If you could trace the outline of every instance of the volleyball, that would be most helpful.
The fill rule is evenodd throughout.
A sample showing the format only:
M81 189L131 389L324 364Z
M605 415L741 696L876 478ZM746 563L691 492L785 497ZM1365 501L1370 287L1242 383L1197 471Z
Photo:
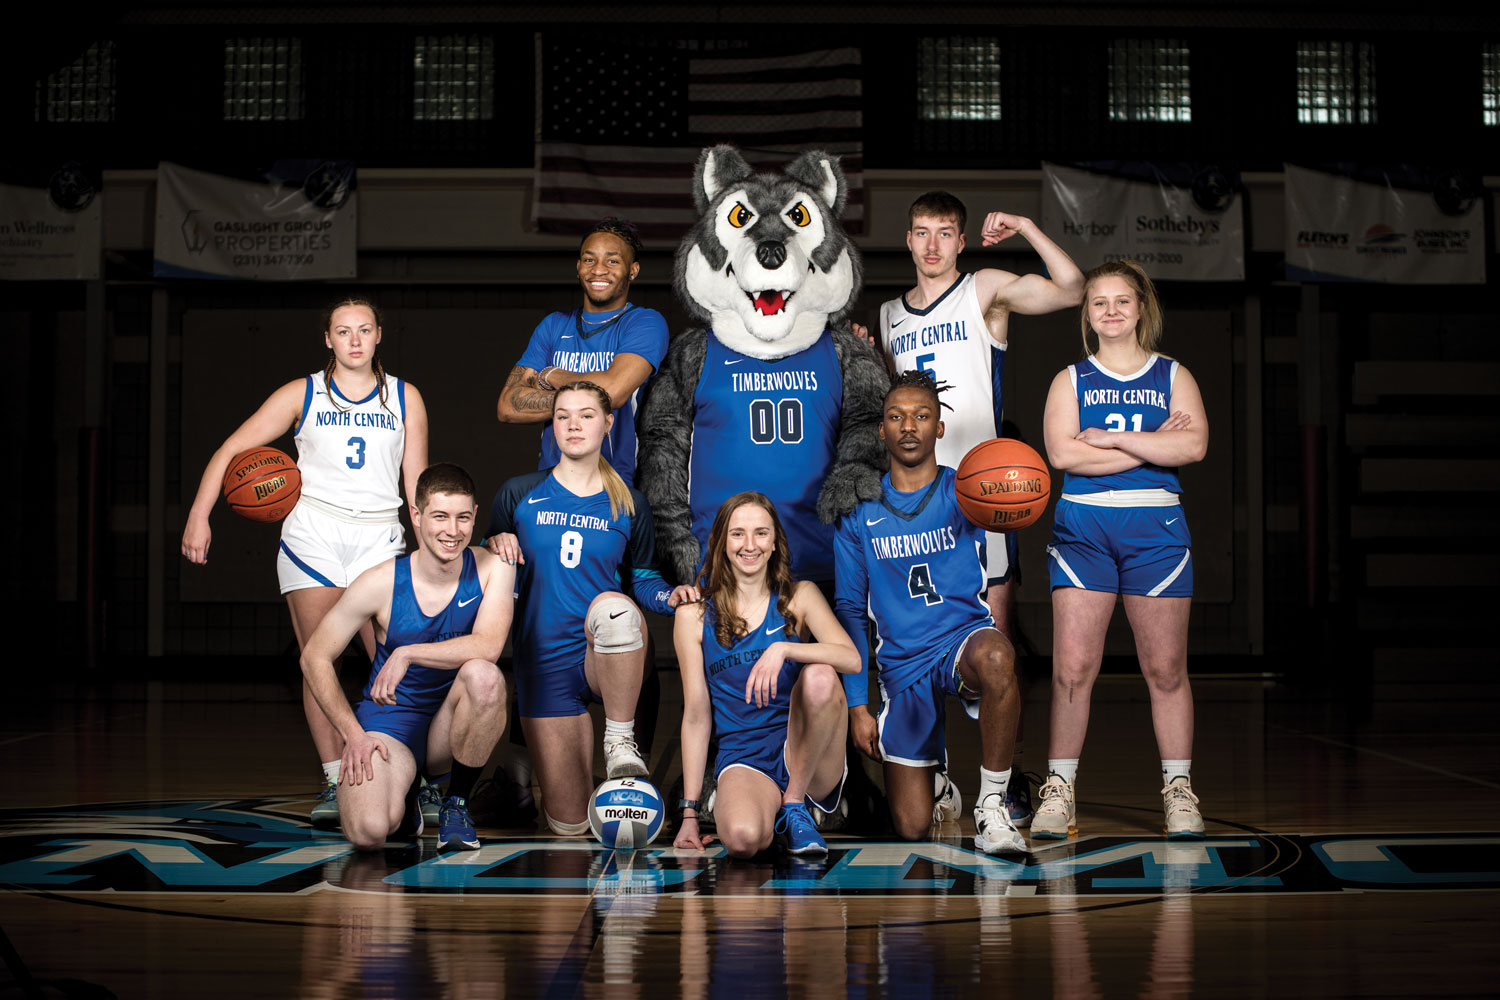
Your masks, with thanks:
M590 827L595 837L606 847L626 850L647 846L661 829L665 812L659 791L652 783L642 778L622 778L605 781L596 788L590 800L588 814Z

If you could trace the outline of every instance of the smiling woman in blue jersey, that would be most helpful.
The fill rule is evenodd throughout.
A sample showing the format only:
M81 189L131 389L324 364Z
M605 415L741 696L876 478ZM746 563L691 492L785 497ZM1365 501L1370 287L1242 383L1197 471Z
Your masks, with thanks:
M1122 597L1151 699L1153 724L1160 754L1165 833L1172 838L1202 838L1205 828L1190 781L1194 718L1186 652L1193 579L1190 537L1180 503L1177 467L1202 460L1209 442L1206 415L1198 384L1182 365L1156 351L1163 328L1161 307L1150 279L1133 260L1104 263L1088 273L1080 321L1087 358L1061 371L1050 388L1044 419L1045 444L1050 464L1066 473L1048 552L1054 625L1053 678L1048 776L1041 789L1031 834L1041 839L1063 839L1076 832L1076 774L1087 727L1092 686L1101 666L1106 633L1118 597Z
M589 831L585 807L592 787L593 735L587 704L596 700L604 704L606 772L611 779L648 774L635 740L634 723L646 656L645 624L640 608L625 595L666 615L684 598L668 589L654 569L654 527L645 497L625 483L600 451L615 420L606 389L581 379L561 386L554 396L551 429L560 453L552 468L508 480L499 490L492 505L488 548L519 566L517 623L513 646L519 713L542 795L542 812L553 832L579 836Z

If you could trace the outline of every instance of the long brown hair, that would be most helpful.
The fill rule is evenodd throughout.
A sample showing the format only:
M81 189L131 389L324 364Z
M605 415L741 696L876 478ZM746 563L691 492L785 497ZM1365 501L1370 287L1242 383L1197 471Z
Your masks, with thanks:
M1082 337L1086 355L1097 352L1097 334L1094 348L1090 348L1089 337L1093 332L1089 317L1089 290L1097 280L1107 277L1120 277L1133 287L1139 303L1138 321L1135 333L1139 346L1149 354L1156 353L1163 333L1163 313L1154 285L1140 264L1132 259L1121 259L1100 264L1085 274L1085 289L1080 311Z
M597 464L610 504L612 518L618 518L622 508L631 515L635 515L635 505L629 488L601 451ZM602 415L608 417L612 412L612 404L608 391L596 383L582 379L563 384L554 391L553 408L554 415L558 399L564 392L581 391L593 394L597 399Z
M348 297L334 304L325 311L323 321L325 335L331 336L333 315L342 308L355 307L368 309L373 317L378 335L382 326L382 316L374 303L361 297ZM382 408L393 414L388 404L388 390L378 341L371 355L372 371L379 391ZM340 405L337 397L332 391L332 380L338 364L335 353L330 346L327 362L324 370L325 382L330 403L337 409L342 410L347 408Z
M775 543L767 564L767 583L779 613L785 621L787 632L803 638L801 624L790 607L797 580L791 574L791 563L787 538L773 503L762 492L746 491L731 496L723 503L717 513L709 536L707 554L698 579L698 587L707 599L706 615L713 626L718 643L727 649L740 637L748 634L749 630L736 605L737 587L726 544L731 516L740 507L753 504L769 513L775 534Z

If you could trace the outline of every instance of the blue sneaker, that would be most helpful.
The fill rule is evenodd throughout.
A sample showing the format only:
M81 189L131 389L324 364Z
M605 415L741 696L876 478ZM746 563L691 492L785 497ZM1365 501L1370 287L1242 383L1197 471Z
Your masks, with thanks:
M439 850L477 850L481 847L465 798L451 796L443 801L440 813L438 841Z
M778 811L774 829L788 853L795 856L814 855L826 855L827 844L819 834L805 803L784 803Z
M1030 776L1015 768L1011 775L1004 798L1004 805L1013 826L1019 829L1025 829L1029 827L1034 816L1030 783Z
M327 782L318 795L310 812L310 822L315 829L324 830L338 829L340 825L337 797L338 782Z
M440 815L443 799L441 792L437 786L428 783L426 779L419 777L420 786L419 793L419 803L425 827L434 827L440 825Z

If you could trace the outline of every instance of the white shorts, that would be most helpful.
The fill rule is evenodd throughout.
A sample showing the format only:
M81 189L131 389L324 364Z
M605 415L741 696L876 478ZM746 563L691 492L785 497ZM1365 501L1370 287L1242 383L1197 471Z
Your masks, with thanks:
M406 553L404 531L394 511L385 519L338 517L316 507L303 499L284 520L277 561L277 570L281 593L319 587L345 588L364 570Z

